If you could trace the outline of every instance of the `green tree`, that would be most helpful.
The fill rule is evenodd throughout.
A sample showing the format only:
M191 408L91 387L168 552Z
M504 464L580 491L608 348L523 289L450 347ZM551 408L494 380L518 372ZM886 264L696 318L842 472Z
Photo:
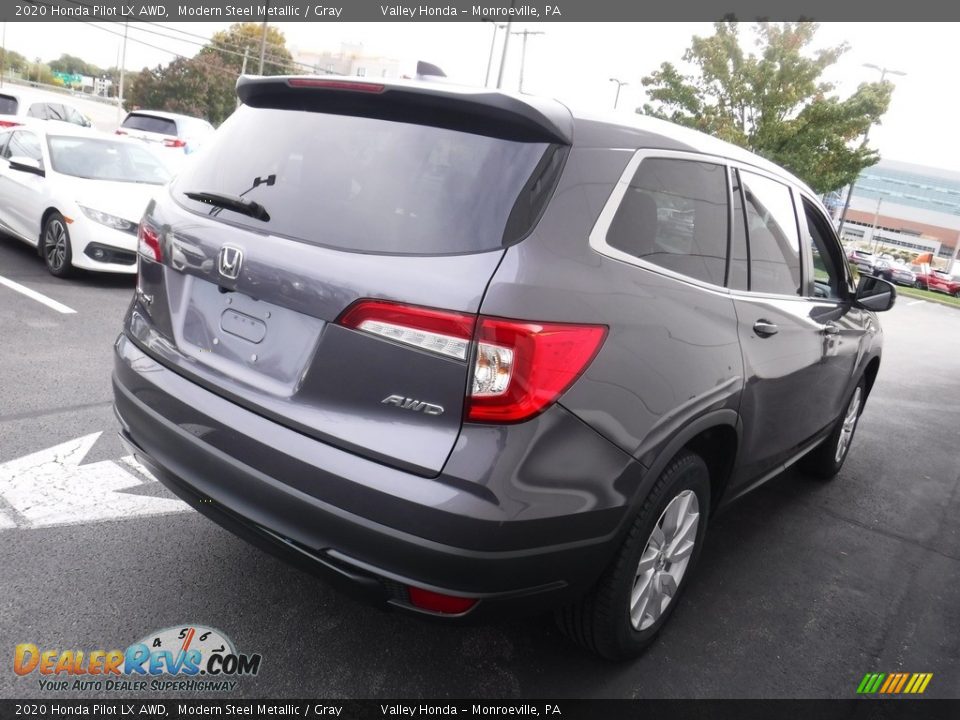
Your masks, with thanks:
M127 110L136 107L177 112L205 118L214 124L219 124L231 114L236 106L235 86L242 67L244 48L250 48L247 69L247 73L256 73L258 69L260 40L263 26L259 23L236 23L226 30L214 34L210 42L194 58L180 58L164 66L144 70L130 78L130 87L124 91ZM284 34L274 27L268 26L264 75L291 73L293 65L292 57L286 48Z
M821 80L822 73L848 49L845 44L812 52L809 48L818 27L815 23L755 23L754 30L756 52L744 53L736 21L715 22L714 34L708 37L695 36L682 58L693 70L686 75L668 61L642 80L650 101L637 111L694 128L746 148L791 170L819 193L835 190L855 180L861 170L878 162L879 154L859 141L869 126L879 121L888 108L893 86L890 82L864 83L845 100L835 96L833 84Z
M90 63L88 63L81 58L67 54L62 54L59 58L48 63L51 71L72 74L77 74L98 77L103 73L102 69Z
M234 88L237 76L231 68L225 67L218 56L198 57L192 58L179 58L165 66L158 66L154 69L145 68L129 79L129 85L125 92L124 102L127 110L138 108L176 112L203 118L215 124L222 122L235 108L236 102Z
M209 44L198 53L202 57L217 55L226 67L234 68L238 75L242 68L244 51L248 51L247 74L254 74L258 72L261 41L263 28L259 22L234 23L228 29L214 33ZM291 74L294 64L292 56L287 48L284 34L274 26L270 25L267 29L263 75Z

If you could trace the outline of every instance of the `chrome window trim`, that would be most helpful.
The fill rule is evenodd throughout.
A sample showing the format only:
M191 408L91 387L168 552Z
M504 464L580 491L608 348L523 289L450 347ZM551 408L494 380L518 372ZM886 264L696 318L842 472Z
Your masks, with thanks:
M607 199L589 235L589 245L597 254L703 289L730 296L782 300L808 301L812 299L800 294L782 294L737 290L704 281L670 270L617 249L607 243L606 236L618 209L640 164L649 158L684 160L718 165L725 168L726 189L728 200L732 210L730 177L732 168L742 169L780 183L790 191L794 210L794 217L799 236L799 218L795 194L802 192L791 180L749 163L720 156L694 151L681 151L651 148L642 148L635 151ZM800 241L801 261L801 287L804 281L802 256L806 254ZM728 256L731 239L731 229L728 223L727 234Z

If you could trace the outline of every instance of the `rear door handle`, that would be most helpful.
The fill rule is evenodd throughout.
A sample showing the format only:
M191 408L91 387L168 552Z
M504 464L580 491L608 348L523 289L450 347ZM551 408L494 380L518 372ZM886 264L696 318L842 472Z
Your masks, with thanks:
M840 334L841 330L840 326L833 322L829 322L824 325L822 330L823 334L828 335L836 335Z
M755 322L753 326L753 330L759 337L764 338L772 336L778 333L779 329L777 325L764 319L760 319Z

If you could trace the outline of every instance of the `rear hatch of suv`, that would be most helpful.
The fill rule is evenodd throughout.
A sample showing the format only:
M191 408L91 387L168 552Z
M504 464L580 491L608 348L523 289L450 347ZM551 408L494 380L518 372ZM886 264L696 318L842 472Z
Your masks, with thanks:
M165 194L149 207L140 229L140 277L128 333L155 359L216 393L292 429L363 456L428 477L439 473L460 432L475 319L484 293L506 247L528 235L553 190L570 137L570 116L560 104L542 110L519 99L495 93L314 79L274 78L240 81L243 103Z

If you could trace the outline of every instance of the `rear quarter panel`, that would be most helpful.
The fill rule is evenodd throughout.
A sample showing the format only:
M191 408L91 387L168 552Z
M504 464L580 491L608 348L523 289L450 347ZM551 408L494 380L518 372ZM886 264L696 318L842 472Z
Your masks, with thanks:
M602 208L634 151L574 147L553 199L532 236L508 250L490 284L481 309L485 314L545 321L605 324L610 332L597 357L580 378L560 399L560 403L605 437L649 467L677 432L699 418L721 409L737 410L744 373L733 303L727 295L609 258L592 250L587 240Z

